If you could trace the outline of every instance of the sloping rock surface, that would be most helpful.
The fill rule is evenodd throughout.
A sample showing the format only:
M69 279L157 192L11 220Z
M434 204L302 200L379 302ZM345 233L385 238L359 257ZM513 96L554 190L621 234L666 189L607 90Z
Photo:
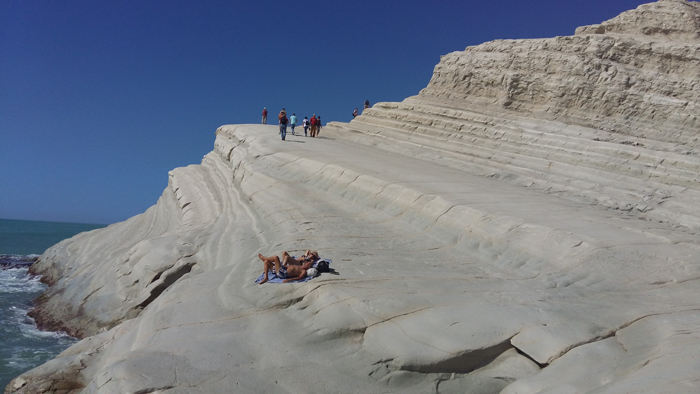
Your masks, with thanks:
M400 103L379 103L348 124L334 123L324 128L319 139L290 136L281 142L273 125L229 125L218 128L214 150L198 165L172 170L167 187L155 207L125 222L74 237L49 249L31 269L52 285L32 314L46 327L63 329L85 338L52 361L13 380L5 393L221 393L238 392L429 393L696 393L700 388L700 317L699 156L700 77L699 2L668 0L639 7L604 23L578 29L575 36L536 40L495 41L444 56L426 89ZM318 249L340 275L324 274L304 284L254 284L263 267L256 254L299 253L307 248Z

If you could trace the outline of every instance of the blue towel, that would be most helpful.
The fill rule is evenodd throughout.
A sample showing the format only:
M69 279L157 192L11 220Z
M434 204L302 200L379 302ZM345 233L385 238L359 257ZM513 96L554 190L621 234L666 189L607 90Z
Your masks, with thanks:
M284 279L277 276L273 271L268 271L268 283L283 283ZM299 283L306 282L314 278L306 276L302 279L297 281L287 282L288 283ZM313 267L316 268L319 261L326 261L330 267L332 260L330 259L320 259L314 263ZM254 282L259 283L263 278L265 274L261 274Z

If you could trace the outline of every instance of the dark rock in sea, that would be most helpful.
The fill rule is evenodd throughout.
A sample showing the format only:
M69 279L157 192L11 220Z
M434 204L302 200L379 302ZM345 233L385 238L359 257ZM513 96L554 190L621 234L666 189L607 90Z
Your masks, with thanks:
M38 256L8 255L0 255L0 269L2 269L29 268L33 263L37 261Z

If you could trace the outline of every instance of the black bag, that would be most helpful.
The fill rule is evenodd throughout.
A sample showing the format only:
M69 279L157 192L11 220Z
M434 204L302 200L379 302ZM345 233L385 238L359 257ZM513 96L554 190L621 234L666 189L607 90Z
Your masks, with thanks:
M317 268L318 272L323 273L331 272L330 271L329 266L327 262L325 261L319 261L316 268Z

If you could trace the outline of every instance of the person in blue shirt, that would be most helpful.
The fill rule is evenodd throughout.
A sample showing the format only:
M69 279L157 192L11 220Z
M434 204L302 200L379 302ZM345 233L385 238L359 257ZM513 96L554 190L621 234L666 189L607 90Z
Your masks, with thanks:
M296 125L297 119L298 118L294 115L296 114L294 112L290 118L291 134L294 135L295 135L294 129Z

